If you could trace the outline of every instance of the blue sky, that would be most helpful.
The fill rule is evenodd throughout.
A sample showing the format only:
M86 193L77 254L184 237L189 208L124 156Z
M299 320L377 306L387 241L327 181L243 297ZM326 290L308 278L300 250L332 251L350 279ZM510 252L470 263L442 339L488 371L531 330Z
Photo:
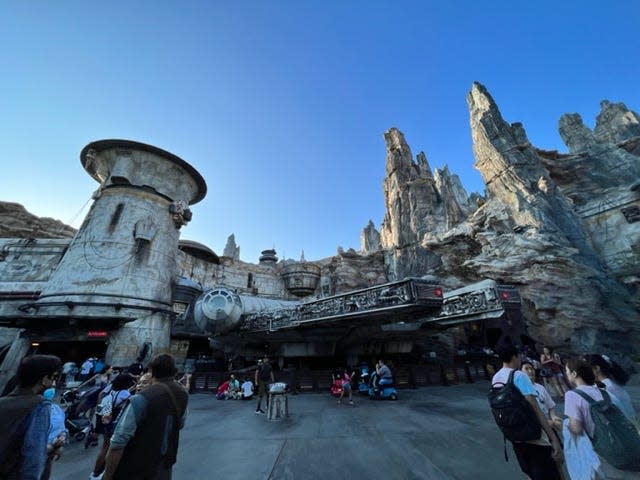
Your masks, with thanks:
M280 257L318 259L333 255L337 246L359 249L359 234L370 218L379 227L384 214L383 185L385 154L383 132L392 126L402 130L414 154L424 150L433 169L445 166L460 176L468 192L484 190L480 175L475 169L465 97L475 79L487 86L508 122L522 121L531 141L540 148L566 150L556 130L562 113L579 112L587 125L593 126L602 99L625 102L630 109L640 112L640 35L640 1L561 1L271 1L255 1L139 1L83 2L7 1L0 3L0 139L1 153L0 200L18 202L36 215L53 217L76 226L81 222L96 184L80 167L79 152L89 141L118 137L152 144L180 156L200 171L208 185L208 196L193 208L193 221L182 230L182 238L200 241L221 254L229 234L234 233L244 261L256 262L262 249L275 247Z

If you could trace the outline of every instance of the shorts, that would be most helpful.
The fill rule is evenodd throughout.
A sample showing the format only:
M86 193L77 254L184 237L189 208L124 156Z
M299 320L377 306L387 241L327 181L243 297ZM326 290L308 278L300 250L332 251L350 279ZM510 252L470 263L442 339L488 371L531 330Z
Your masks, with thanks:
M344 383L342 386L343 390L346 392L352 391L351 390L351 384L349 383Z
M266 382L262 380L258 380L258 394L259 396L263 396L267 394L267 384Z

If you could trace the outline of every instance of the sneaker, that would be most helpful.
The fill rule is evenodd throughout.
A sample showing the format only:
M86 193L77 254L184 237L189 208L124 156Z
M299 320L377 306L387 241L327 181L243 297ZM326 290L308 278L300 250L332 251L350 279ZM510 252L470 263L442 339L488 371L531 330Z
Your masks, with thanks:
M337 404L341 404L341 400L339 400L338 399Z
M266 413L263 410L259 409L255 411L255 414L259 414L261 415Z
M354 402L353 401L349 401L349 405L354 405Z
M103 476L103 473L102 473L98 475L97 476L92 473L91 472L89 479L90 480L101 480Z

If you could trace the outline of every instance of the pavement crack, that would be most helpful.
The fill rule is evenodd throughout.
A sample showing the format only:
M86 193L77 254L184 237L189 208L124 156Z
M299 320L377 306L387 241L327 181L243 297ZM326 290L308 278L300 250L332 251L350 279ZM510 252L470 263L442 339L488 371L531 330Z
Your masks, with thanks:
M289 440L285 439L281 446L277 456L276 457L271 470L268 476L268 480L274 479L273 475L280 458L285 447L288 441Z

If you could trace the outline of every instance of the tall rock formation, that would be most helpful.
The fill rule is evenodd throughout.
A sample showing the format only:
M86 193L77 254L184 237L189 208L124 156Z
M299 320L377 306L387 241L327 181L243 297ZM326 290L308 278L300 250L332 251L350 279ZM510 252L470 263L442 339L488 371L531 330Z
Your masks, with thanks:
M609 275L636 290L636 301L640 302L637 289L640 284L640 196L640 117L621 103L614 104L603 100L594 131L585 126L578 114L563 115L560 120L560 132L571 154L559 156L549 152L538 152L551 177L571 202L575 212L580 218L593 246Z
M622 103L612 103L604 99L601 103L601 111L596 119L595 136L601 142L611 144L615 144L623 142L635 137L640 137L640 116L636 113L631 111Z
M593 239L572 201L565 193L527 138L522 125L505 123L496 104L482 85L474 84L468 98L476 164L486 182L488 201L475 215L475 219L493 223L494 227L476 235L482 246L481 253L468 261L468 265L485 276L501 278L509 283L522 284L519 291L532 307L529 317L532 335L554 345L567 347L574 351L605 350L631 351L627 335L630 331L636 339L640 333L638 314L622 285L609 275L602 257L594 247ZM569 144L593 147L598 144L596 138L572 117L570 122L560 123ZM607 192L602 189L591 193L602 200L606 198ZM504 267L516 260L508 269Z
M415 273L430 274L441 265L440 260L422 243L437 241L443 234L473 211L473 206L456 175L451 175L446 167L442 171L438 170L433 174L424 153L419 153L414 163L409 147L402 133L395 127L384 133L387 151L386 162L386 174L383 185L386 213L381 226L380 241L387 254L387 261L390 279L399 279Z
M362 254L367 255L379 251L381 247L380 240L380 234L371 219L368 224L363 230L360 236L360 250Z
M231 234L228 238L223 252L223 256L230 258L234 260L240 260L240 247L236 245L235 239L235 235Z
M390 279L411 275L435 274L446 287L452 288L485 278L516 285L524 300L530 335L544 343L573 352L601 351L626 354L636 351L640 334L639 294L640 234L640 118L621 104L603 103L594 133L584 125L579 115L564 115L560 122L560 132L572 153L547 152L532 146L521 123L506 123L485 87L475 82L468 97L475 163L486 184L486 197L468 198L458 179L445 168L432 175L423 153L413 162L410 149L398 129L391 129L385 135L387 154L384 188L386 211L381 230L381 242Z

